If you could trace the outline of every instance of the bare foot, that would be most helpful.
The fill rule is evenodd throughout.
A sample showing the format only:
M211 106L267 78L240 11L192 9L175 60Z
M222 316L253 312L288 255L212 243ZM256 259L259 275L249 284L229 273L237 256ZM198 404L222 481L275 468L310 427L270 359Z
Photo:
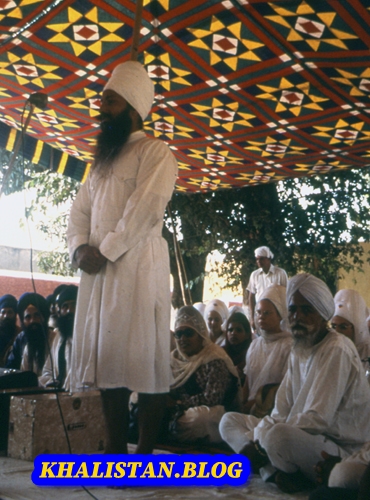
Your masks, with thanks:
M329 454L322 450L321 454L324 460L319 462L314 466L314 470L316 474L316 482L320 485L327 485L330 474L335 465L341 461L341 458L338 456L334 456Z
M246 456L250 460L253 473L258 474L260 468L266 465L270 462L268 457L263 450L259 445L257 440L257 445L253 442L251 442L244 447L240 452L242 454Z

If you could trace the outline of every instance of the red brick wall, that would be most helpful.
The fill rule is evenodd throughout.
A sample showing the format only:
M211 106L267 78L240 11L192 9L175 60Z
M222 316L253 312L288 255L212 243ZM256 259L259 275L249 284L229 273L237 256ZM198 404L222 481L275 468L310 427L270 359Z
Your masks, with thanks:
M12 294L18 299L25 292L34 292L32 280L29 278L10 276L0 276L0 297L6 294ZM56 287L62 283L70 284L64 280L52 279L42 279L34 278L34 281L36 292L45 297L52 293ZM73 283L77 284L78 280L73 281Z

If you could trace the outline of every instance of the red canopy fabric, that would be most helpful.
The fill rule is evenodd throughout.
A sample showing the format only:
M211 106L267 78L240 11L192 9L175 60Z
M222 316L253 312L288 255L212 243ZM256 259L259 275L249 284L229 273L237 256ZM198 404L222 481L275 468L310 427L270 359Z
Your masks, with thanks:
M268 2L260 0L151 0L144 2L139 58L155 83L156 97L152 112L146 124L146 132L167 142L178 159L180 169L177 190L193 191L244 186L292 177L370 165L370 118L369 114L370 74L370 0L289 0ZM49 102L45 110L36 109L28 130L24 148L25 155L34 162L80 180L85 178L93 155L100 93L111 71L118 63L129 59L135 14L135 2L127 0L94 1L78 0L0 0L0 145L12 151L24 104L30 93L41 92L48 94Z

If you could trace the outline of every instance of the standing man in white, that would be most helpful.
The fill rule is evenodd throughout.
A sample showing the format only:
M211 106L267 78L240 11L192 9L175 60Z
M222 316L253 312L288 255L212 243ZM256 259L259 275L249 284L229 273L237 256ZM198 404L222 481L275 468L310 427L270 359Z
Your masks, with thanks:
M281 285L285 287L287 286L288 278L285 270L273 265L271 261L275 256L267 246L261 246L254 251L258 269L252 272L250 278L247 288L249 295L249 301L250 323L254 332L256 328L255 321L255 306L261 295L267 287L274 284Z
M162 141L146 136L143 130L143 122L151 110L154 97L154 86L143 66L134 60L117 65L103 91L100 111L101 131L98 137L95 160L86 183L82 186L71 209L68 231L68 242L72 261L82 272L77 305L72 360L72 389L91 387L101 389L108 434L107 453L127 453L128 416L128 402L131 391L139 392L139 438L137 453L150 453L154 446L164 407L164 399L171 382L169 329L170 331L170 311L169 260L167 243L162 237L163 217L166 206L171 197L177 176L177 162L170 150Z

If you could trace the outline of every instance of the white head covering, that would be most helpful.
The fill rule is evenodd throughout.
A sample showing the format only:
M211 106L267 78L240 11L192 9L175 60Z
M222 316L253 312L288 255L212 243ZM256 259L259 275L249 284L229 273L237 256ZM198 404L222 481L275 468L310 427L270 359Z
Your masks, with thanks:
M188 327L194 330L204 339L208 342L209 340L207 327L204 319L200 312L193 306L184 306L179 309L175 321L175 333L179 328Z
M350 289L345 289L337 292L334 298L335 306L335 311L333 316L340 316L352 324L354 328L354 342L356 346L361 343L370 341L367 323L367 306L362 296L357 291Z
M143 66L138 61L127 61L115 67L109 80L103 90L113 90L121 96L138 112L144 122L151 109L154 98L154 85Z
M329 321L332 317L334 313L334 299L327 285L320 279L308 273L302 273L296 275L288 281L287 292L287 304L289 305L292 296L295 292L299 291L302 295L318 312L325 320Z
M211 299L207 304L204 313L204 317L206 321L207 321L209 313L213 311L215 311L221 316L222 322L222 330L225 331L226 325L227 320L229 316L229 312L227 307L225 303L222 301L218 299Z
M199 311L202 315L203 317L206 306L207 305L202 302L197 302L193 304L193 307Z
M238 378L237 372L230 358L223 348L213 343L209 338L206 323L199 311L192 306L183 306L178 311L175 322L175 332L182 327L189 327L196 331L203 339L203 347L200 352L190 357L182 352L177 340L176 339L177 348L171 354L171 366L173 375L175 380L171 387L173 389L182 386L188 379L200 366L216 359L221 359L225 362L228 369L231 374Z
M233 314L238 312L244 314L246 317L246 312L242 306L237 305L233 305L228 308L228 317L229 317Z
M276 334L273 335L273 340L277 340L279 338L283 338L290 335L290 329L287 318L288 314L286 292L286 287L276 284L274 284L267 287L263 292L259 298L257 304L262 300L268 300L274 305L278 312L281 318L280 327L283 333L282 335ZM261 336L265 338L265 340L271 339L271 335L266 334L262 331L260 331Z
M288 312L287 307L286 291L286 287L276 284L274 284L267 287L262 293L257 302L259 302L264 299L270 300L276 308L282 320L287 319Z
M265 257L271 259L273 259L274 255L269 248L270 247L264 246L263 246L256 248L254 252L256 257L260 256L261 257Z

